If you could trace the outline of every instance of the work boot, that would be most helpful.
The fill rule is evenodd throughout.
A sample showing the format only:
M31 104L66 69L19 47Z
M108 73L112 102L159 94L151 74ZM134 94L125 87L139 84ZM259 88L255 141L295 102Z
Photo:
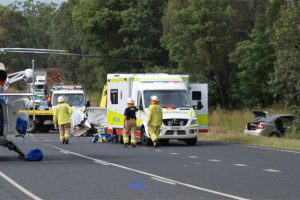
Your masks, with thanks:
M158 147L158 139L156 139L153 143L154 147Z
M129 144L130 143L124 143L124 147L127 147Z
M61 143L64 144L66 142L64 138Z
M65 140L65 144L69 144L69 140Z

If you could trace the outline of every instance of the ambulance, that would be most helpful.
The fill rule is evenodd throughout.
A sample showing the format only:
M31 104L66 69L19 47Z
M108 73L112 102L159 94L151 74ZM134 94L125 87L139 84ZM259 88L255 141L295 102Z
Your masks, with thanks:
M122 138L124 119L124 111L127 106L126 101L129 97L134 98L135 104L139 109L136 114L137 118L137 128L136 137L139 142L144 145L151 145L152 143L148 132L147 119L147 111L151 102L150 97L154 95L158 96L160 104L163 110L163 120L160 132L159 141L161 145L167 143L171 140L180 140L191 146L197 144L198 132L208 133L208 87L206 83L190 83L188 75L153 74L152 74L107 74L107 80L106 91L102 91L105 96L105 101L100 102L105 102L107 109L107 123L108 133L115 138L114 142L122 142Z

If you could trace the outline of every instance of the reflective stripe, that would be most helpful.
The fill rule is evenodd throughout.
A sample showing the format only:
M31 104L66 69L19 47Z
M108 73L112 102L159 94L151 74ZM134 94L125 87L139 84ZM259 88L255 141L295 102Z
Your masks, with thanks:
M112 82L125 82L129 80L126 78L117 78L115 79L110 79L107 81Z
M163 81L161 82L166 81L188 81L188 78L187 77L183 77L179 78L180 77L166 78L156 78L158 79L151 77L152 78L148 77L150 78L132 78L134 79L128 78L116 78L110 79L107 81L112 82L125 82L129 80L127 79L130 79L134 81Z
M107 110L108 114L108 120L107 118L108 125L114 125L123 126L124 124L124 115L113 111L111 110Z
M208 115L207 114L205 115L199 115L197 116L198 120L198 123L201 125L208 125Z

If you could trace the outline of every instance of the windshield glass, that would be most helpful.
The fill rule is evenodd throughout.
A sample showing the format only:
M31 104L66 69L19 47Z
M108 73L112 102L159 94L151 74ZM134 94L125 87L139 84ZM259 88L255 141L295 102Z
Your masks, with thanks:
M54 97L53 101L53 105L54 107L57 103L57 100L59 96L63 96L66 103L67 103L71 106L73 106L80 107L85 105L84 98L83 94L54 94L53 99Z
M145 107L148 108L151 102L151 96L155 95L158 96L159 100L159 104L164 108L169 107L175 108L186 107L191 107L190 101L189 101L187 92L184 90L145 90L144 93Z

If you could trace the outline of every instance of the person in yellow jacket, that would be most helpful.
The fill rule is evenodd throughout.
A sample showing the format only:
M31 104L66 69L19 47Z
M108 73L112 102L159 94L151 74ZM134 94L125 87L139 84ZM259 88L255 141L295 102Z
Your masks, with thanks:
M136 114L135 114L138 110L138 108L134 106L134 101L132 98L128 98L127 101L127 107L124 112L124 122L123 137L124 147L127 147L129 144L129 132L131 136L131 141L130 141L133 148L137 147L136 146L137 141L136 140Z
M156 148L158 145L158 141L160 132L160 128L162 124L162 109L160 105L158 104L159 100L157 96L155 95L153 96L151 96L151 104L148 109L147 114L147 120L148 130L150 137L153 142L153 144Z
M59 127L60 137L60 141L61 141L63 145L64 143L67 144L69 143L70 135L71 121L70 119L73 112L72 108L68 104L64 102L64 98L61 96L59 96L58 99L58 104L56 105L53 117L54 124L58 125Z

